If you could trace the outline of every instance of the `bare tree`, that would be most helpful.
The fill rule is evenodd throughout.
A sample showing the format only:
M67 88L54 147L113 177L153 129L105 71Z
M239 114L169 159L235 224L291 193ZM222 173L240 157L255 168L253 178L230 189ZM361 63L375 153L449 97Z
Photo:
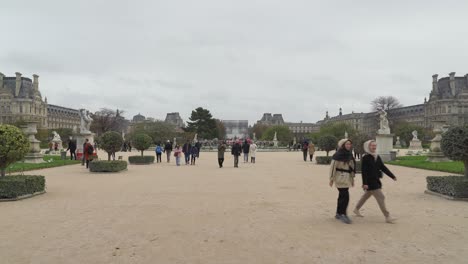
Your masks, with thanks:
M128 121L123 117L123 111L119 110L114 111L114 110L104 108L91 115L93 119L91 126L91 130L99 136L106 132L111 131L119 132L120 133L125 130L128 125Z
M403 106L399 101L398 99L392 96L380 96L376 98L371 102L373 112L374 111L383 110L387 111L392 109L401 107Z

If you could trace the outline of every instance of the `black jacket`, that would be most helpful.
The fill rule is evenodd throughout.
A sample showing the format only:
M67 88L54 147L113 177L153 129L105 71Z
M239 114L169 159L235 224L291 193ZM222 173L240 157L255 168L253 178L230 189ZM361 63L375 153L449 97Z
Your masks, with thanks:
M241 155L242 149L241 145L239 143L235 143L232 147L231 154L236 156L240 156Z
M68 145L68 149L66 150L69 150L73 152L76 151L77 145L76 147L76 143L72 140L71 140Z
M242 146L243 153L249 153L250 149L250 144L246 143L245 142Z
M167 151L172 151L173 149L172 144L168 142L168 143L165 144L164 150Z
M379 155L377 160L371 155L364 155L361 161L362 163L362 177L363 185L368 185L368 190L376 190L382 188L382 184L380 180L382 177L382 171L387 175L393 179L395 179L394 175L384 164Z

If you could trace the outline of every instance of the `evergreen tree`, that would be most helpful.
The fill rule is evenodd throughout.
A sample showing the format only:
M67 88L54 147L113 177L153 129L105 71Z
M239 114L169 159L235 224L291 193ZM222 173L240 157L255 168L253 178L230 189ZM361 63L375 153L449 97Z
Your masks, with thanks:
M207 139L211 139L219 137L218 129L216 121L212 116L209 110L205 109L201 107L199 107L192 111L192 112L188 122L187 128L185 130L188 132L192 132L197 133L199 138Z

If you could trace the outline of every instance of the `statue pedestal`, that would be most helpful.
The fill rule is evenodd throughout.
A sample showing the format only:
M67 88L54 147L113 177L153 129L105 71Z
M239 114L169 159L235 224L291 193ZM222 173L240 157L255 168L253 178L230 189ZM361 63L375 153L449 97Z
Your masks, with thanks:
M377 153L385 163L385 161L390 161L391 159L391 153L390 153L393 149L393 134L377 134L376 137L377 149Z
M423 149L421 141L418 139L413 139L410 141L410 145L408 149L408 150L417 151L422 151Z
M432 162L445 162L450 161L443 153L441 150L442 130L436 128L434 131L436 135L431 141L430 151L427 156L427 161Z
M21 127L24 133L27 137L30 143L30 152L25 155L24 162L27 163L44 163L43 156L40 152L41 151L40 146L40 141L35 138L35 136L37 133L37 126L38 122L34 121L27 121L25 125Z
M276 148L278 148L278 140L274 140L273 142L273 146Z
M85 132L83 133L77 134L73 136L76 140L77 148L77 154L79 153L83 154L83 146L85 142L86 139L88 139L90 144L94 145L94 133L88 132L90 133Z
M52 145L52 147L55 151L55 143L57 143L57 149L58 153L62 148L63 150L62 141L63 140L52 140L53 147Z

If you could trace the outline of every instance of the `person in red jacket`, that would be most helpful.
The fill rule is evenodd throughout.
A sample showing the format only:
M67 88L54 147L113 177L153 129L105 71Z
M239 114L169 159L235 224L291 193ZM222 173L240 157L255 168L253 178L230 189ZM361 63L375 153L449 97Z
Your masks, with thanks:
M84 157L86 164L86 168L89 168L89 163L93 158L93 154L89 154L92 153L94 153L94 149L92 145L90 144L88 139L85 140L83 155L84 153Z

